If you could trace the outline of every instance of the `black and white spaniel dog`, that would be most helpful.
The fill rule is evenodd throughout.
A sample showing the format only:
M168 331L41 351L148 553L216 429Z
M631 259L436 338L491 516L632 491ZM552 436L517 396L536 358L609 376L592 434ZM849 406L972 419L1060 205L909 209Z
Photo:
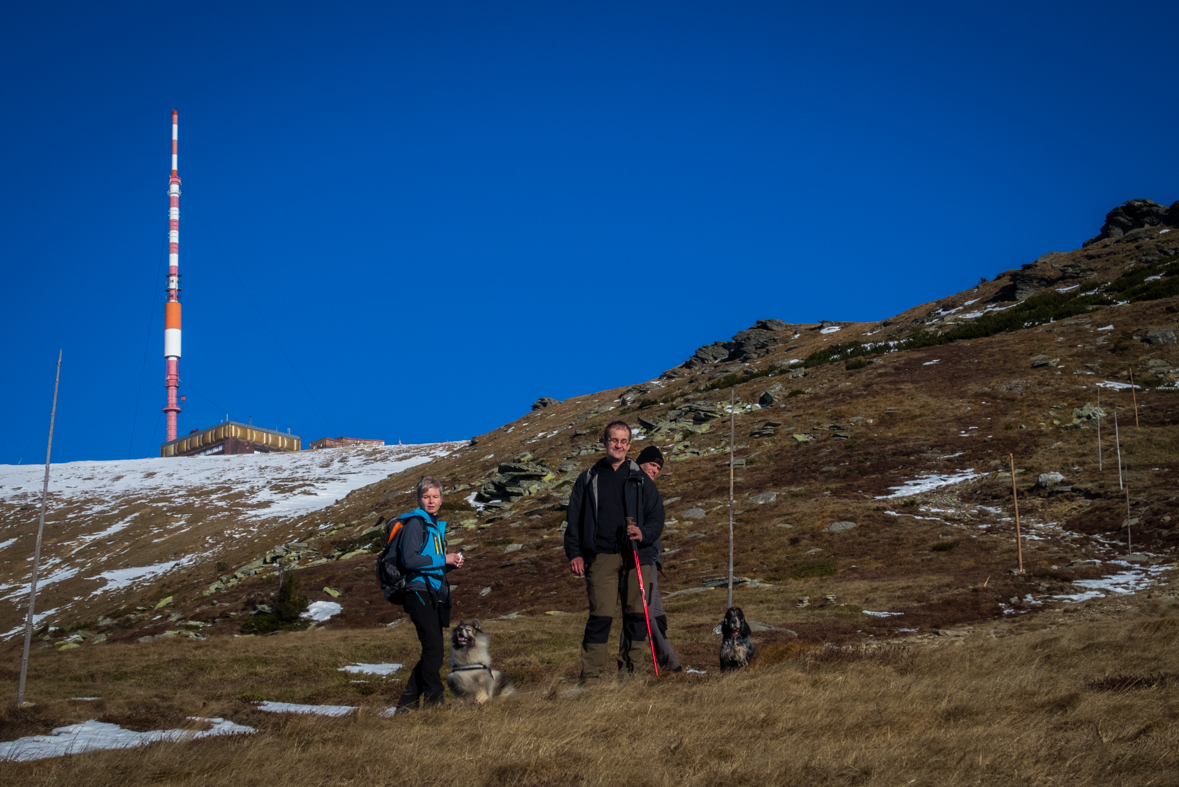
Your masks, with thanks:
M751 630L740 607L730 607L726 612L721 628L723 639L720 650L720 667L723 672L742 668L748 666L754 657L756 649L750 638Z

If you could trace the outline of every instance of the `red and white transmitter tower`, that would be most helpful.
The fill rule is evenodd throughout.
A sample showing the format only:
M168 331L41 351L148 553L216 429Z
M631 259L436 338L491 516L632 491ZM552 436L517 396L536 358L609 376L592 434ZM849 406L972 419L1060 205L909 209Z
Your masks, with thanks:
M169 271L165 312L165 334L164 349L166 361L166 371L165 384L167 392L167 402L162 411L167 414L166 443L175 440L177 436L177 416L181 410L177 394L179 383L178 363L181 355L181 317L179 259L179 198L181 193L177 159L178 141L178 111L172 110L172 142L171 175L169 181Z

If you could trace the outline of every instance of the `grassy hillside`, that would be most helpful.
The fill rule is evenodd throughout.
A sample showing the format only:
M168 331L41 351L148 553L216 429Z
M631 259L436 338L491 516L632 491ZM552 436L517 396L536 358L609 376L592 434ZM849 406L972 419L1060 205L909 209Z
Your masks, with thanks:
M112 496L100 516L67 496L51 511L49 560L67 561L81 533L100 533L139 510L155 512L125 524L115 565L176 564L112 594L93 593L80 574L61 597L89 596L41 624L31 662L33 710L6 710L0 739L9 740L94 717L142 730L184 725L188 716L219 716L260 729L256 736L1 767L29 783L113 783L138 772L165 783L384 781L413 759L415 783L544 784L635 783L711 784L744 776L772 784L1167 783L1174 771L1177 599L1174 587L1179 350L1171 334L1179 317L1173 233L1153 227L1041 260L882 322L793 325L769 319L643 384L538 405L511 423L353 491L331 505L284 517L191 496L181 513L156 499ZM616 417L637 428L635 452L654 441L670 458L658 483L668 508L663 587L673 641L685 665L707 673L625 681L594 696L571 696L585 611L584 584L570 574L560 545L565 503L575 475L600 458L600 429ZM485 708L454 707L399 719L378 716L400 692L398 680L359 679L339 668L355 662L414 662L417 642L401 611L382 600L373 575L373 543L384 520L413 506L411 487L426 472L444 480L451 539L469 559L453 578L456 618L481 618L493 635L496 664L518 684L519 696ZM728 538L730 401L735 439L735 602L767 628L755 635L763 654L757 671L719 678L714 627L724 612ZM340 603L342 612L307 631L240 639L246 621L275 600L280 573L293 573L309 600ZM20 625L16 596L38 511L8 494L0 498L0 576L8 602L1 629ZM264 714L253 703L263 700L357 706L358 715L329 721ZM20 638L10 638L0 685L15 696ZM206 523L198 539L177 524L180 515ZM1024 540L1016 541L1011 464ZM361 465L372 458L358 449L340 454ZM1064 480L1037 484L1050 471Z

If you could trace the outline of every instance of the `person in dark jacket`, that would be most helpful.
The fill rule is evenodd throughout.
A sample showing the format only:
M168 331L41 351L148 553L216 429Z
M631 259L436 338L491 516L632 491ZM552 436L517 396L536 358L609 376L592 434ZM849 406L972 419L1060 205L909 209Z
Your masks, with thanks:
M428 475L416 486L419 506L404 519L398 557L409 578L403 607L416 629L421 646L421 655L410 674L398 704L398 711L419 705L435 705L443 702L443 687L440 672L443 663L444 645L443 629L449 627L450 607L450 589L446 574L464 564L462 553L447 553L446 548L446 523L436 518L442 502L441 483Z
M651 623L651 635L655 648L656 657L660 668L676 672L682 672L682 666L675 651L667 637L667 619L658 585L658 577L663 568L663 547L661 537L655 544L654 568L650 581L646 586L648 602L648 611ZM664 466L664 457L658 446L650 445L642 450L638 456L637 463L642 471L654 482ZM629 650L630 646L626 628L622 628L619 645L620 653Z
M610 633L617 600L622 597L623 625L629 636L630 648L618 658L619 670L633 671L647 649L647 635L643 599L639 588L638 571L642 572L644 585L652 578L657 544L664 526L664 511L661 498L655 485L636 463L627 459L630 443L630 427L625 422L615 421L606 426L603 437L606 456L579 476L570 495L564 547L572 573L586 578L589 612L581 649L581 683L600 682L608 657ZM636 548L639 566L635 566Z

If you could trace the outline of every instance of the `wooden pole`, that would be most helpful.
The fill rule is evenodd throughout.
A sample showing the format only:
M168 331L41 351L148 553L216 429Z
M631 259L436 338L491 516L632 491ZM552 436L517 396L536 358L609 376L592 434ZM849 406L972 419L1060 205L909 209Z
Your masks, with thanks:
M1013 454L1009 454L1013 489L1013 496L1015 519L1017 531L1017 547L1019 559L1019 574L1024 572L1022 557L1022 550L1021 529L1018 506L1015 467L1014 466Z
M735 431L735 389L731 387L730 428L730 459L729 530L728 590L727 595L727 608L733 606L734 543L733 525L734 491L734 453Z
M1139 423L1138 410L1136 402L1136 390L1134 382L1132 368L1129 372L1133 404L1134 404L1135 422L1136 428L1139 427Z
M1131 514L1130 505L1130 500L1128 488L1128 482L1125 487L1126 499L1126 507L1127 551L1128 555L1132 554L1131 533L1131 529L1130 518Z
M1100 389L1098 386L1098 401L1097 424L1098 460L1099 458L1099 471L1102 471L1102 457L1101 434L1101 411Z
M25 705L24 698L27 674L27 670L33 627L39 563L47 505L47 497L49 481L51 451L62 355L62 351L59 349L53 401L51 415L39 525L36 539L29 600L16 703L18 707Z
M1122 472L1122 462L1120 452L1120 439L1118 427L1116 408L1114 411L1115 429L1115 443L1117 450L1117 455L1119 479L1119 487L1120 489L1124 488Z

